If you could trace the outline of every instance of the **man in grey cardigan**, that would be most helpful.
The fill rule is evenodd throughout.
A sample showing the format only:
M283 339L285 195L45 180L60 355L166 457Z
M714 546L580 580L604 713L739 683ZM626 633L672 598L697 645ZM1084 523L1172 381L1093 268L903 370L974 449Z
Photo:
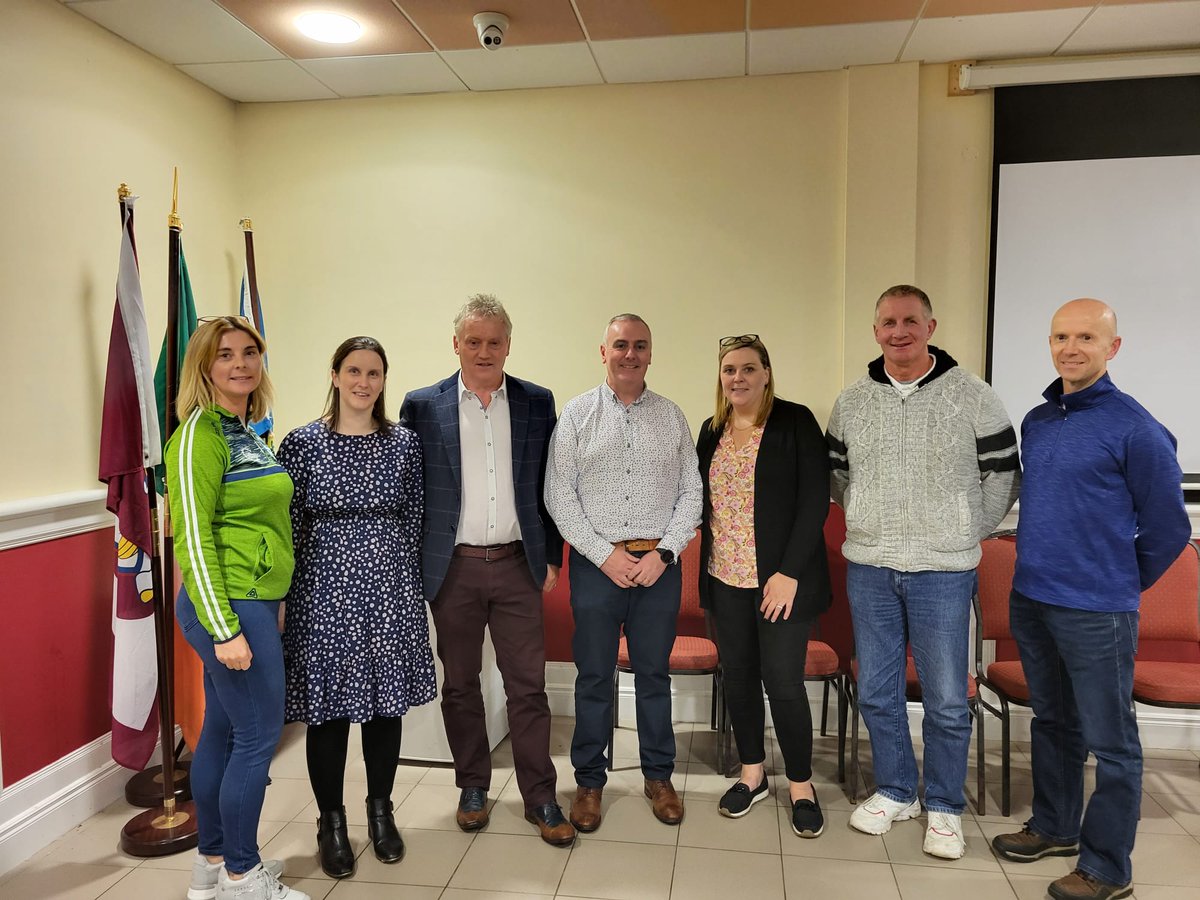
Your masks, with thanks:
M859 705L871 737L876 792L851 815L850 826L868 834L884 834L896 822L921 815L918 775L908 727L905 692L906 644L911 647L923 699L925 805L929 815L922 849L931 856L959 859L965 850L961 821L971 728L967 700L969 617L981 542L1002 520L1018 496L1020 474L1015 433L1000 400L989 385L960 367L950 355L928 343L937 325L928 296L916 286L896 285L878 299L873 332L883 354L868 365L868 374L843 391L836 401L828 427L833 499L845 509L847 532L843 553L848 563L847 585L856 639Z

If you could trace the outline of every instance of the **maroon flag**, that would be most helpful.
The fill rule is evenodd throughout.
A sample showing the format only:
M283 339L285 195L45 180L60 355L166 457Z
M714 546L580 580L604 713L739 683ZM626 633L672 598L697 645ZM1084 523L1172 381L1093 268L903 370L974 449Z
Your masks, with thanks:
M153 388L153 373L134 242L133 211L134 197L121 198L123 232L105 386L100 451L99 479L108 485L107 508L117 516L113 618L114 650L112 692L112 756L120 765L141 771L149 760L158 737L156 709L157 675L152 577L153 540L146 472L160 461L161 450Z

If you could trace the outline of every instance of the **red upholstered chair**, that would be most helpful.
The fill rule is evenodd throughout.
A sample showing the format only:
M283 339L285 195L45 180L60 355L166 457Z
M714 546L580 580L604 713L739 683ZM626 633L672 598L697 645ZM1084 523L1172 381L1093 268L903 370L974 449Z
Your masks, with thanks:
M684 550L680 558L682 585L681 603L677 621L677 635L670 655L669 666L671 675L712 675L711 727L722 734L717 743L717 769L725 772L728 743L726 736L728 729L722 675L717 645L704 610L700 607L698 579L700 543L698 534ZM609 769L612 765L616 726L619 720L619 676L621 672L632 673L626 637L622 636L619 646L617 663L613 678L613 714L609 746Z
M820 733L826 737L830 690L831 686L837 693L838 781L845 783L845 749L847 706L847 700L843 672L837 652L827 643L814 637L807 643L805 674L806 681L819 681L824 683ZM819 634L820 622L814 628L814 635Z
M1177 559L1156 584L1142 595L1138 631L1138 654L1134 666L1133 698L1137 703L1170 708L1200 708L1200 662L1176 661L1157 661L1143 658L1152 650L1154 642L1166 641L1200 643L1200 553L1194 543L1189 543Z
M1016 655L1009 624L1009 603L1016 558L1016 543L1010 539L1012 532L1001 532L981 543L983 555L977 571L979 586L973 602L976 619L975 664L977 678L981 686L988 688L1000 700L998 709L981 696L978 702L982 707L1001 720L1002 782L1001 812L1005 817L1011 814L1011 756L1010 733L1011 727L1010 704L1029 707L1029 690L1019 658L999 659L984 666L984 641L994 642L998 656L1003 648L1010 654ZM983 778L983 763L981 758L979 765L981 782ZM979 739L982 745L982 722Z

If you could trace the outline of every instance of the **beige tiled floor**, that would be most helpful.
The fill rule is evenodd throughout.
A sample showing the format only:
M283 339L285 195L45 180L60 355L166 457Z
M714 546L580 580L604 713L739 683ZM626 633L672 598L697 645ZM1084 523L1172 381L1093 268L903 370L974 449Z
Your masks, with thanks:
M520 900L526 898L629 900L768 900L786 897L887 900L1033 900L1044 897L1047 882L1070 870L1070 860L1048 859L1024 866L1000 861L989 851L989 839L1018 825L1028 814L1031 792L1027 745L1015 745L1013 763L1013 817L999 816L999 749L989 746L986 761L988 816L964 816L967 856L956 862L939 861L921 853L922 821L903 822L881 839L856 833L847 826L852 805L836 782L835 738L816 738L814 770L828 826L821 839L802 841L791 833L779 751L772 739L774 801L760 804L744 819L733 821L718 816L715 801L731 783L713 770L715 741L705 726L677 725L679 751L675 782L687 803L687 816L678 829L658 824L642 796L635 732L622 728L616 743L617 766L604 795L604 825L594 834L581 836L571 850L545 846L524 820L507 741L496 750L489 828L472 836L459 831L453 822L457 795L452 772L444 767L400 766L394 798L409 852L402 864L378 864L367 846L362 765L353 739L345 789L351 840L360 853L357 875L338 883L325 878L315 858L315 809L306 777L302 728L290 727L274 763L258 839L265 855L283 859L288 881L318 900ZM118 801L0 880L0 900L142 900L185 896L191 854L146 860L124 856L117 847L120 828L137 811ZM1143 801L1134 865L1139 900L1192 900L1200 896L1200 759L1190 751L1147 751ZM574 787L567 751L573 722L556 719L551 738L564 808ZM967 792L973 801L974 757Z

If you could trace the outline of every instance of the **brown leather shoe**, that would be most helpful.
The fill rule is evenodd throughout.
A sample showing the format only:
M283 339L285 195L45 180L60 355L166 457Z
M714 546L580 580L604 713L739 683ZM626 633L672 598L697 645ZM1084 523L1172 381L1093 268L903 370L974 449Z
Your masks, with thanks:
M1057 900L1117 900L1131 896L1133 892L1133 884L1116 885L1103 882L1077 868L1070 874L1052 882L1048 889L1049 896Z
M525 815L526 820L538 826L541 838L547 843L556 846L569 846L574 842L576 835L576 830L564 817L561 809L557 803L548 803L539 806L527 809Z
M475 787L462 788L456 816L457 823L461 830L470 832L481 829L487 825L489 818L486 792L483 788Z
M678 796L670 780L660 780L646 779L644 792L646 797L651 800L654 814L661 822L670 825L678 825L682 820L684 813L683 802Z
M594 832L600 826L603 788L597 788L577 786L577 792L570 811L570 823L581 832L588 833Z

